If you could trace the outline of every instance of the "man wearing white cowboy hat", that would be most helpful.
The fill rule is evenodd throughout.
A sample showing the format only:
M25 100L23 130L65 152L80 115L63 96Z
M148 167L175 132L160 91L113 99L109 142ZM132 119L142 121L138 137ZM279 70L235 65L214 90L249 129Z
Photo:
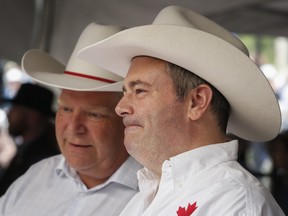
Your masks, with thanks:
M116 107L116 112L123 117L125 128L124 143L129 153L145 167L137 172L140 192L134 196L121 215L158 215L176 215L180 216L235 215L247 216L256 215L284 215L272 196L263 185L237 162L237 141L228 139L226 135L227 131L245 139L253 141L264 141L274 138L279 132L281 119L279 107L273 91L262 73L250 59L247 50L240 40L223 28L206 18L187 9L175 6L169 6L161 11L151 25L141 26L122 31L79 52L79 57L124 77L124 95Z
M56 116L56 136L62 154L43 161L33 166L8 189L6 194L0 200L0 215L27 215L31 216L48 215L58 216L69 215L119 215L127 203L138 190L136 171L142 166L128 155L123 143L124 137L124 126L121 119L115 112L115 106L122 96L121 89L121 77L103 70L77 58L76 53L82 48L116 33L123 28L116 26L99 25L92 23L84 29L70 58L66 67L47 54L36 50L29 50L22 59L22 68L36 81L51 86L58 87L62 90L58 100L58 110Z

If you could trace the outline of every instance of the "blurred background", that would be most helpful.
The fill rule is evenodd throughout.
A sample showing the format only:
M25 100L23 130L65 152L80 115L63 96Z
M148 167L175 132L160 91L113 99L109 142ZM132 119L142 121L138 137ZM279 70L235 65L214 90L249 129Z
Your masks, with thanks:
M283 120L281 135L269 143L251 143L241 139L240 146L239 161L266 185L287 212L288 198L288 142L286 131L288 127L288 22L288 0L163 0L124 0L120 1L98 0L0 0L0 73L1 77L0 88L0 95L12 98L22 83L31 82L27 76L20 70L21 58L28 49L35 48L48 52L65 65L73 49L82 30L92 21L105 24L116 24L130 27L148 24L152 22L158 12L164 7L170 5L179 5L189 8L206 16L225 27L236 35L245 43L249 50L251 59L257 63L273 87L278 98L282 114ZM7 128L6 110L0 108L0 127Z

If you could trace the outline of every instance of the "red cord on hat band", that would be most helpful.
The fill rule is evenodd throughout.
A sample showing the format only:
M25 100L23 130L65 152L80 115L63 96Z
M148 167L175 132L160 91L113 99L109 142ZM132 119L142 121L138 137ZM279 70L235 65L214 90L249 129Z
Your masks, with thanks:
M78 73L69 71L64 71L64 74L72 75L73 76L77 76L79 77L91 79L103 82L110 83L115 83L116 81L111 80L99 77L89 75L85 74Z

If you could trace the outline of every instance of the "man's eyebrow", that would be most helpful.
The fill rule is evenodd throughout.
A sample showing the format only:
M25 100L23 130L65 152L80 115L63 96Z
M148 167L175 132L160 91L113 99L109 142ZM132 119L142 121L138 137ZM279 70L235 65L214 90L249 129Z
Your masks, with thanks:
M149 83L141 80L134 80L136 81L132 81L128 83L129 88L133 88L137 85L142 85L146 86L151 85ZM127 90L125 86L122 87L123 92L126 92Z
M57 100L57 104L63 104L64 103L63 99L59 97Z

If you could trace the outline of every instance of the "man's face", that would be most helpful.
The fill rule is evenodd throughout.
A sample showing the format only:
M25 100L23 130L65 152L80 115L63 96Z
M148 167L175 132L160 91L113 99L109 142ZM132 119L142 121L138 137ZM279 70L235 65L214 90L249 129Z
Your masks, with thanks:
M119 98L116 93L100 92L83 92L67 90L62 90L58 103L58 110L56 116L56 134L60 149L67 161L69 165L75 169L81 177L86 176L92 176L100 180L104 180L110 177L119 166L125 161L128 156L127 152L123 144L123 132L124 128L120 117L117 116L114 110Z
M138 57L133 59L129 70L124 82L124 95L116 107L116 111L118 115L122 116L125 127L125 134L124 143L129 153L137 160L149 169L158 172L164 160L168 159L178 153L177 141L179 134L183 126L183 122L188 119L184 104L186 102L177 102L172 80L167 71L167 63L161 60L148 57Z

